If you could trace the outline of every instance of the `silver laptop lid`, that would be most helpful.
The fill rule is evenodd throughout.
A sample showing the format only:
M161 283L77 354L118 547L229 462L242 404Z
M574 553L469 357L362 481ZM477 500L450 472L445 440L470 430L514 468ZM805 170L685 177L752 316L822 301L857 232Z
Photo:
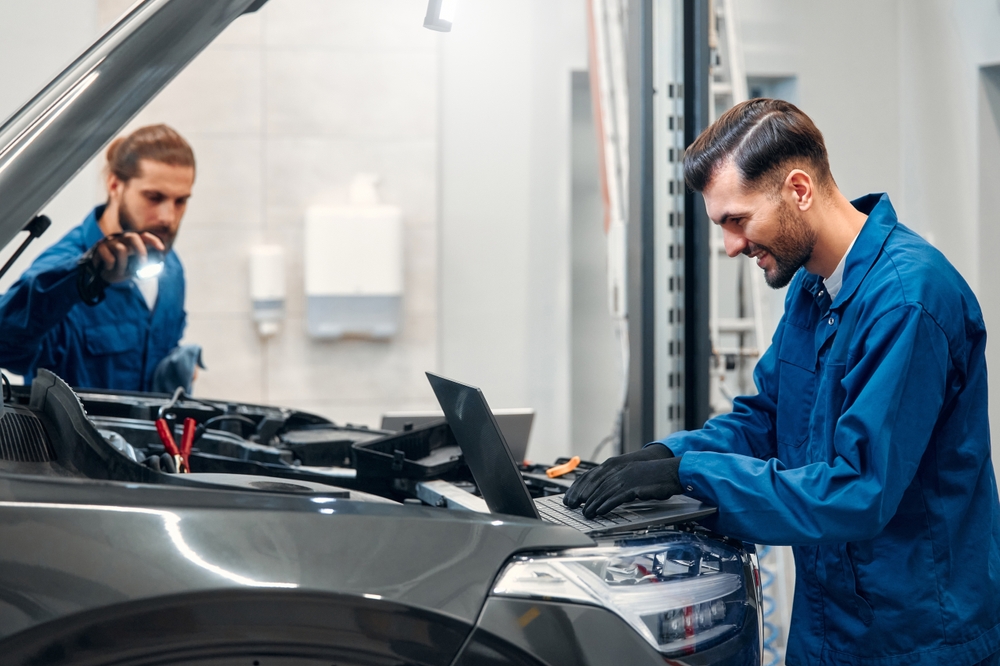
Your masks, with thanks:
M535 410L530 408L491 409L491 411L515 461L524 461L526 456ZM444 420L444 412L436 411L401 411L384 413L381 420L381 429L386 430L401 431L408 424L418 427L436 421Z

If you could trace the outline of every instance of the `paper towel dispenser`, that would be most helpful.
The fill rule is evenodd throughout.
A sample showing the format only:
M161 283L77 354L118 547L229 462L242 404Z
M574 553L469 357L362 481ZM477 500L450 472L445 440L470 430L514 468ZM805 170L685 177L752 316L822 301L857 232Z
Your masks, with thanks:
M305 224L305 289L307 301L307 329L310 336L318 338L338 338L348 336L387 338L396 334L401 326L403 287L403 239L402 212L398 207L379 204L374 194L374 177L360 176L352 185L352 204L344 206L311 208L307 210Z

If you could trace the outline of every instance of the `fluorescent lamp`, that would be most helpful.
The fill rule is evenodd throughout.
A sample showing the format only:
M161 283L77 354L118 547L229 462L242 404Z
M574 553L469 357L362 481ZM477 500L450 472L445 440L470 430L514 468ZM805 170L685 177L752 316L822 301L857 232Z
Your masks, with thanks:
M427 12L423 24L425 28L441 32L450 32L453 23L455 10L456 0L428 0Z

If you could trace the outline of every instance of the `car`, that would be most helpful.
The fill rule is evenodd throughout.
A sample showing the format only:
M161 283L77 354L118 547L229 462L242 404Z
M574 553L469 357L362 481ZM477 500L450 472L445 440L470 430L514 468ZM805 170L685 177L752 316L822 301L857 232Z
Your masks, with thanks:
M44 368L27 387L4 385L0 438L0 658L3 664L287 666L397 665L760 664L762 649L761 590L754 546L713 533L695 521L600 536L530 518L470 510L478 490L461 455L429 455L456 444L446 421L393 432L332 422L314 414L275 407L193 398L180 390L171 395L75 389ZM0 128L0 244L9 243L60 188L174 76L235 18L264 4L263 0L146 0L137 4L102 38ZM577 471L554 481L527 465L521 471L533 496L562 492ZM171 453L166 432L192 443L186 462Z

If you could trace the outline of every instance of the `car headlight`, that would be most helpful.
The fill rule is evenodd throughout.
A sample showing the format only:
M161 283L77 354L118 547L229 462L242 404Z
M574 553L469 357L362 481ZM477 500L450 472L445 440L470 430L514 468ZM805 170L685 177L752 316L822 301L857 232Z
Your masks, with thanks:
M610 546L568 550L550 554L516 556L502 571L493 590L493 595L581 603L601 606L617 614L657 649L668 656L693 653L722 641L741 630L749 606L741 554L719 542L693 534L675 534L619 541Z

